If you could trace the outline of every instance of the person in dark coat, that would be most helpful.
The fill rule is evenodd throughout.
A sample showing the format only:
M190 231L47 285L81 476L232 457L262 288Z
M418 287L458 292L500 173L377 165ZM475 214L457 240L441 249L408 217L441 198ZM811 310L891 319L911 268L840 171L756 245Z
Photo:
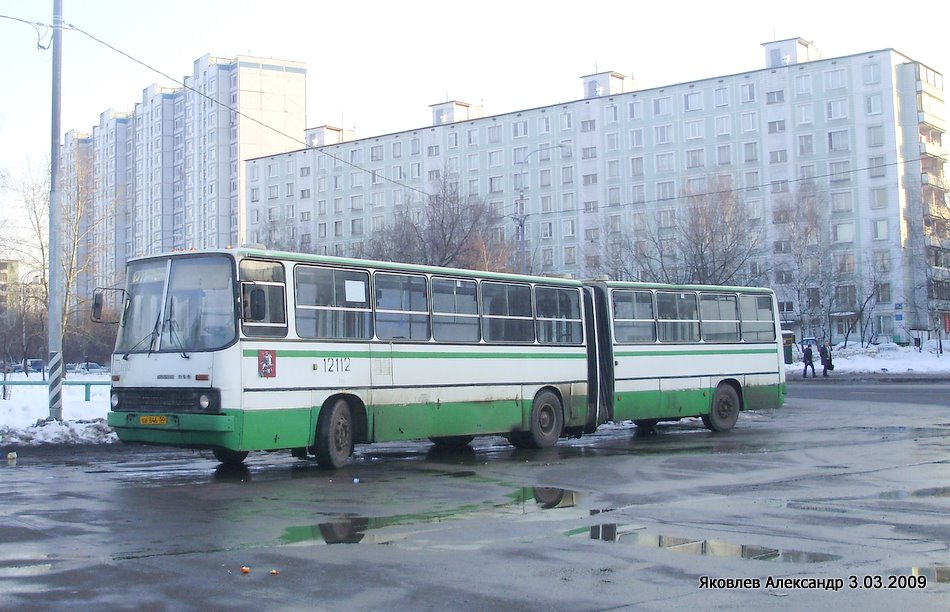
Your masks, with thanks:
M819 354L823 368L823 377L827 377L829 371L835 369L833 368L830 342L826 340L819 350Z
M807 345L804 351L803 355L804 367L803 378L807 378L807 374L809 367L811 367L813 378L816 377L815 367L813 361L813 353L810 345Z

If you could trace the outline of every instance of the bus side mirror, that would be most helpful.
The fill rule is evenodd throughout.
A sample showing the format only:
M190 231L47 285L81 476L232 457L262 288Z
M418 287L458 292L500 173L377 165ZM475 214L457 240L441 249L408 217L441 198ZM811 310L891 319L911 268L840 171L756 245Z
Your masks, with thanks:
M94 289L92 300L91 313L90 317L92 321L100 323L115 324L119 322L118 320L104 320L103 315L105 310L108 317L114 317L111 307L107 310L105 303L105 295L107 292L111 294L119 294L126 295L125 289L116 288L104 288L98 287ZM117 295L114 299L118 299Z
M103 294L101 290L96 290L93 295L92 311L91 316L91 320L97 322L101 322L103 305Z
M255 321L263 321L266 316L266 298L265 291L260 288L253 288L250 293L250 320Z

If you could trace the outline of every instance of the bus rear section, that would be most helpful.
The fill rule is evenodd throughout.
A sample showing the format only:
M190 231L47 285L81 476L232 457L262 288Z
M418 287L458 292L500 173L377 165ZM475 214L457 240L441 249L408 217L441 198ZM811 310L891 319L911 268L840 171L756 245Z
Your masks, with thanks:
M785 386L778 322L773 294L768 289L654 285L639 283L606 282L597 284L601 310L606 312L611 359L601 361L612 370L611 419L617 422L631 420L639 427L650 430L660 421L673 421L688 417L700 417L706 427L714 431L725 431L734 427L740 411L779 407L783 403Z

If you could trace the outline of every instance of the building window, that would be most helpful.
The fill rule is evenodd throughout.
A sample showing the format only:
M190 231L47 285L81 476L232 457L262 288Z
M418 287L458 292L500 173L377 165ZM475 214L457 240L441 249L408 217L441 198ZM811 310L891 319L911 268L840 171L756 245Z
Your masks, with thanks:
M583 120L580 126L581 128L581 132L592 132L596 130L596 125L595 120Z
M830 152L849 151L849 135L847 130L839 130L837 131L832 131L827 133L828 145L828 151Z
M844 119L848 117L847 101L843 99L837 99L835 100L830 100L826 102L826 119L831 120Z
M766 104L776 104L784 102L784 90L773 91L767 92L766 97Z
M700 168L705 166L705 158L703 149L686 150L686 164L687 168Z
M714 104L718 107L725 106L729 106L729 89L725 87L721 87L714 90Z
M638 148L643 146L643 131L640 127L636 129L630 130L629 134L630 140L630 148Z
M811 134L803 134L798 137L799 147L799 155L809 155L814 154L814 136Z
M655 155L655 169L657 173L668 173L674 171L674 155L671 151L666 153L660 153Z
M771 164L779 163L783 163L787 162L787 150L782 150L770 151L769 155Z
M769 121L768 124L768 130L769 134L782 133L786 131L785 120Z
M883 177L886 175L885 158L882 156L869 157L868 167L869 165L869 177Z
M800 96L812 94L812 78L810 74L804 74L802 75L796 75L795 80L795 93Z
M717 147L717 165L731 165L731 146L727 144L728 145L721 145Z
M747 83L741 85L740 92L740 101L744 103L755 102L755 83Z
M865 109L867 115L877 115L882 113L882 98L880 94L874 94L865 97Z
M684 95L684 111L689 111L702 110L703 106L702 101L702 92L689 92Z
M844 223L839 223L832 226L832 240L837 243L846 242L853 242L854 238L854 226L852 222L842 222Z
M885 187L879 187L870 189L870 204L872 209L879 209L886 208L888 204L888 189Z
M872 234L874 240L886 240L889 238L888 223L888 219L880 219L872 221Z
M825 90L831 90L845 87L845 70L840 68L839 69L829 70L824 73L824 86Z
M672 110L671 97L661 97L653 100L653 116L663 116L671 114Z
M672 125L662 125L660 126L655 126L654 130L655 134L655 144L669 144L672 140Z
M838 161L833 161L829 163L830 182L836 182L846 181L850 180L850 160L840 160Z
M879 147L884 145L884 130L883 126L878 125L876 126L869 126L867 129L867 146L872 147Z
M836 213L851 212L853 209L853 202L852 193L849 191L841 191L837 192L832 192L830 197L831 199L831 210Z
M512 123L512 134L515 138L527 136L528 134L528 123L525 119L520 121L516 121Z
M698 120L694 121L689 121L684 124L685 139L698 139L704 137L705 128L705 124L703 120Z
M754 142L747 142L743 144L743 153L745 162L754 162L758 160L758 154L757 156L758 148L758 143L753 141Z
M757 113L753 112L748 112L741 115L741 127L743 132L752 132L758 130Z
M881 79L881 74L880 65L876 63L872 63L870 64L865 64L862 68L863 81L865 85L870 85L879 83Z

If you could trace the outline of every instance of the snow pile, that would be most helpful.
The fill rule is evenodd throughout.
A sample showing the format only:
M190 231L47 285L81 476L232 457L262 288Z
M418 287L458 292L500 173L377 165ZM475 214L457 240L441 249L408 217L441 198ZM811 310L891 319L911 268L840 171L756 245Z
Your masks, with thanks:
M8 386L7 393L0 401L0 448L5 452L10 448L25 445L54 444L109 444L117 441L116 434L106 425L105 418L109 410L109 386L99 385L90 387L90 401L85 401L85 388L81 385L64 386L63 421L49 419L48 388L45 384ZM840 345L833 349L834 377L877 374L900 375L935 375L950 378L950 340L945 348L949 352L941 353L935 340L923 344L922 350L890 344L862 348L857 343L850 343L846 349ZM795 363L786 366L789 378L800 378L802 370L800 346L793 350ZM109 375L87 375L82 377L71 376L69 380L92 381L109 381ZM35 375L30 379L21 374L8 375L9 380L37 380ZM815 355L816 369L821 370L820 360Z

